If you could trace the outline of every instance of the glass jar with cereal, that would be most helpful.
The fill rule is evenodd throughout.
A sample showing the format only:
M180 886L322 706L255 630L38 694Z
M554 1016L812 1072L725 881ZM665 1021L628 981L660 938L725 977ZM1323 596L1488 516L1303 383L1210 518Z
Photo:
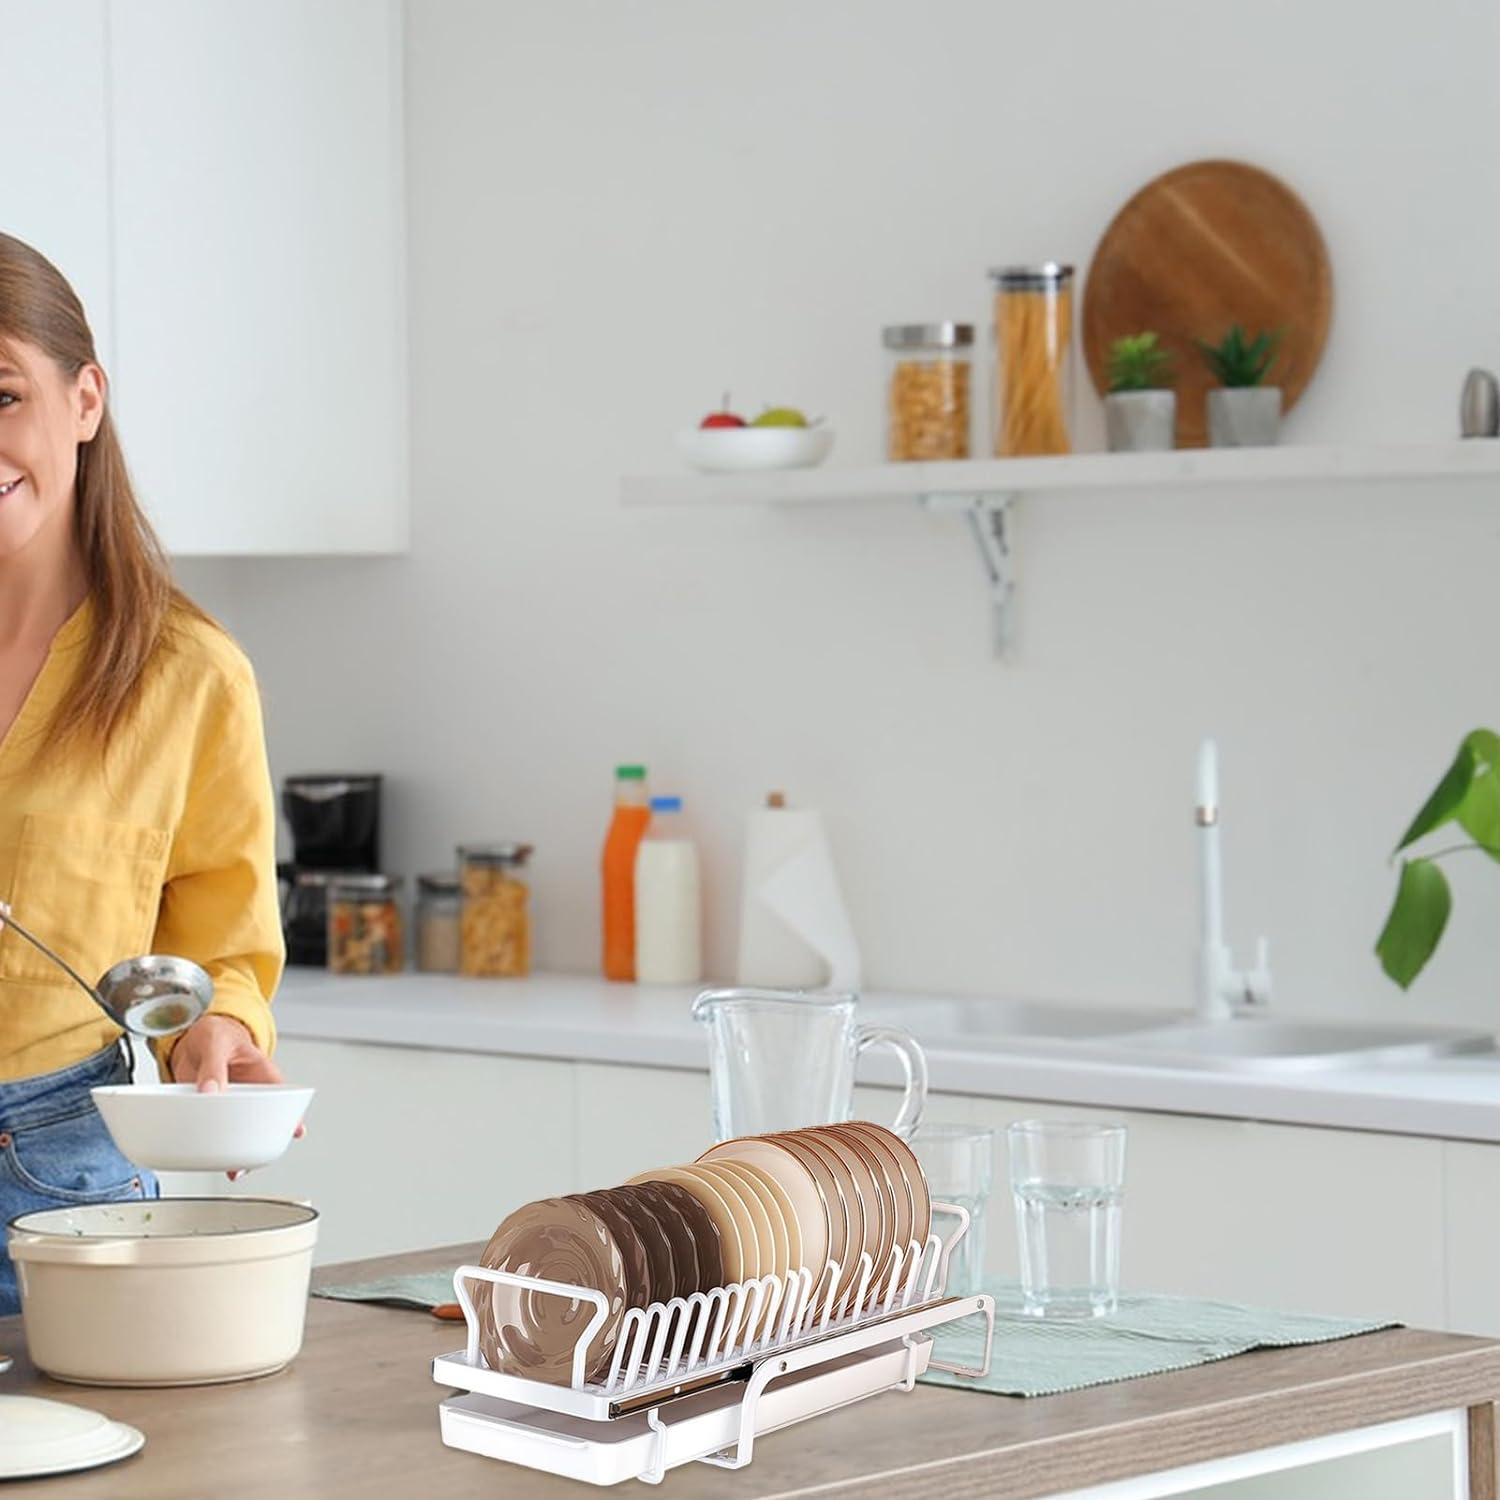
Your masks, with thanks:
M965 459L970 455L971 381L974 334L973 325L949 322L891 325L883 330L882 341L888 353L887 404L887 456L892 461Z
M400 900L402 881L400 876L372 873L343 873L331 879L328 885L328 967L331 972L346 974L387 974L400 972L404 966L404 932Z
M457 851L461 892L460 942L460 974L487 977L521 977L529 974L531 941L528 887L524 871L533 849L528 844L507 844L460 846Z

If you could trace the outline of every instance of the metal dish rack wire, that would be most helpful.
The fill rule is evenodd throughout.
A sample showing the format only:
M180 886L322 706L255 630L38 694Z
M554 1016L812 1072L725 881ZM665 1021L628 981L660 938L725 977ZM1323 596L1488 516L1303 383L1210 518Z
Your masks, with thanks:
M868 1253L861 1253L852 1276L831 1260L815 1280L809 1269L727 1285L625 1312L606 1373L593 1382L586 1378L586 1354L609 1315L608 1299L597 1290L468 1265L454 1272L454 1288L468 1327L466 1348L433 1360L433 1380L459 1392L440 1404L441 1435L446 1444L601 1485L632 1477L658 1483L668 1468L696 1460L736 1469L750 1462L756 1436L887 1389L909 1389L929 1367L977 1377L987 1372L993 1336L993 1299L982 1294L949 1298L944 1291L948 1260L970 1224L962 1206L933 1203L933 1214L954 1221L951 1232L894 1248L878 1276ZM570 1384L555 1384L489 1369L480 1351L480 1320L472 1289L480 1283L503 1284L592 1304L594 1312L573 1350ZM932 1358L932 1329L973 1316L985 1317L983 1362L970 1368Z

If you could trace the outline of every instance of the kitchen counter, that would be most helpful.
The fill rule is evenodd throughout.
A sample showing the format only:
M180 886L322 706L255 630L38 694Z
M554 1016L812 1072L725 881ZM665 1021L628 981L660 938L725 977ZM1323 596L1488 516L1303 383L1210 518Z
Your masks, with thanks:
M871 994L863 998L867 1012L897 1014L926 1044L933 1090L950 1093L1256 1120L1500 1143L1500 1056L1453 1057L1413 1066L1368 1065L1282 1073L1242 1072L1084 1060L1068 1056L1065 1045L1051 1052L1004 1050L1003 1041L922 1036L920 1005L948 997ZM705 1036L687 1014L695 989L615 985L590 976L540 975L521 981L490 981L421 974L374 977L333 976L318 970L289 969L274 1009L285 1037L706 1071ZM896 1085L896 1065L878 1049L861 1064L861 1080Z
M736 1473L693 1464L668 1474L663 1492L683 1500L747 1500L817 1492L827 1500L878 1493L885 1500L961 1500L1003 1494L1013 1500L1063 1493L1123 1478L1225 1460L1231 1456L1447 1411L1470 1414L1472 1500L1495 1500L1492 1402L1500 1393L1500 1342L1402 1329L1297 1349L1258 1352L1190 1370L1030 1401L927 1386L876 1397L758 1440L751 1465ZM357 1494L363 1500L408 1500L415 1495L550 1500L605 1492L442 1447L436 1406L446 1393L431 1380L430 1360L463 1344L461 1329L420 1312L312 1299L304 1351L287 1371L233 1385L155 1391L63 1386L41 1377L25 1360L20 1319L0 1319L0 1346L17 1354L16 1368L0 1378L0 1392L33 1394L90 1407L142 1429L148 1441L140 1454L120 1464L62 1479L7 1483L7 1500L63 1494L83 1500L224 1500L271 1495L297 1500ZM326 1268L319 1275L339 1281L456 1266L480 1248L464 1246Z

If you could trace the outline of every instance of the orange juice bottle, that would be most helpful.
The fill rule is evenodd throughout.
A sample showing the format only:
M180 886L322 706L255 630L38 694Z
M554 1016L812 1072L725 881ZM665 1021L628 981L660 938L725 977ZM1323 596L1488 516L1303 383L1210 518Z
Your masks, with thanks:
M637 848L650 820L645 767L638 765L619 765L615 772L614 812L604 845L602 859L604 976L611 981L633 981L635 977L635 914L634 877Z

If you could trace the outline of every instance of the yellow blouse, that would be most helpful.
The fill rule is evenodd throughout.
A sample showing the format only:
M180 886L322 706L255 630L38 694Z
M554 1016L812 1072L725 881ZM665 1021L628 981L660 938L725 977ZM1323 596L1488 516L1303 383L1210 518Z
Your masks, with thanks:
M73 678L93 624L87 601L60 629L35 684L0 747L0 893L25 925L92 981L121 959L152 952L187 957L201 964L214 980L213 1010L242 1020L263 1050L271 1053L276 1038L269 1005L285 961L275 882L275 813L257 690L248 660L228 637L212 625L179 614L145 677L141 699L103 758L87 743L57 754L40 738ZM0 929L0 1081L37 1075L69 1066L107 1047L120 1031L82 992L17 934ZM164 1062L171 1042L156 1045Z

